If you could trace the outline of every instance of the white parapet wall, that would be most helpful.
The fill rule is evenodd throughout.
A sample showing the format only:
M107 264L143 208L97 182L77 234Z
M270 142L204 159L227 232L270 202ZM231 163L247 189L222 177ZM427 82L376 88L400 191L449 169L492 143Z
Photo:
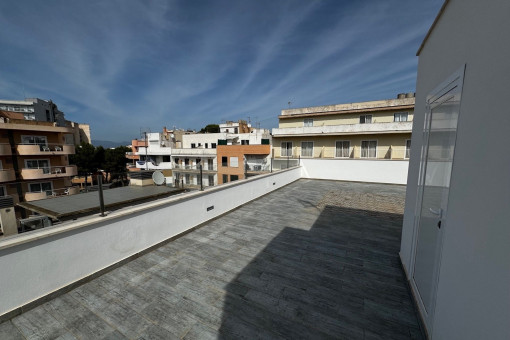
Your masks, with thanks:
M408 160L376 160L354 159L301 159L300 163L302 166L302 178L349 181L395 184L407 184Z
M301 168L297 167L278 172L262 175L208 189L204 192L194 192L158 200L109 213L106 217L93 216L73 222L3 239L0 243L0 316L4 315L69 285L155 245L193 228L240 206L297 180L301 177Z

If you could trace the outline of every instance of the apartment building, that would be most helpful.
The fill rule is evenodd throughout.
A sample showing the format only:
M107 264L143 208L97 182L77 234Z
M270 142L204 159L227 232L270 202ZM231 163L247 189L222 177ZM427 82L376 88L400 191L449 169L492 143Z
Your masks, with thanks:
M182 147L172 150L172 163L174 175L173 181L177 185L200 186L200 171L202 171L202 185L207 186L212 186L243 178L248 172L252 175L265 171L267 162L266 158L270 153L270 135L268 130L252 128L246 121L240 120L236 122L228 122L220 125L220 133L191 134L183 136ZM252 171L247 171L247 159L251 159ZM218 160L223 160L223 156L228 160L218 165Z
M275 162L282 158L358 159L408 159L411 143L411 134L415 100L414 93L400 94L395 99L343 104L281 110L279 118L279 128L273 129L273 146Z
M75 154L74 137L74 129L70 126L58 126L53 122L26 120L23 113L18 113L6 111L0 111L0 196L13 196L14 203L37 200L60 195L69 195L78 193L78 189L71 187L70 177L77 175L77 167L69 164L69 155Z
M126 152L126 159L131 160L131 164L127 167L129 171L139 171L141 168L137 166L137 162L140 161L140 157L139 152L140 147L146 147L147 143L145 139L140 140L136 139L133 139L130 146L132 151L130 152Z
M218 184L217 171L217 154L216 150L219 140L226 140L228 134L224 133L206 133L202 134L188 134L182 136L181 147L173 149L171 157L173 173L172 182L177 186L197 186L201 185L200 172L202 172L202 184L205 186L213 186Z
M64 113L58 109L57 105L51 100L46 100L38 98L27 98L24 100L8 100L0 99L0 110L4 111L4 115L9 113L18 114L17 119L32 120L39 121L52 122L56 124L56 126L70 126L73 130L74 143L78 145L83 142L86 143L91 143L91 138L90 125L88 124L73 122L65 120Z

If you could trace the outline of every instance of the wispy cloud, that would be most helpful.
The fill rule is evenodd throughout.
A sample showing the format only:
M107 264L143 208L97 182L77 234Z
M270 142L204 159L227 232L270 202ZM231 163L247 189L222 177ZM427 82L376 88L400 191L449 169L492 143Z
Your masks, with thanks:
M427 2L394 0L382 2L373 0L360 2L340 1L218 1L212 2L190 1L92 1L73 3L59 0L39 1L26 1L0 3L0 46L0 98L20 99L23 95L53 99L70 119L92 124L93 138L124 140L137 137L140 126L160 130L163 125L197 128L222 119L257 118L266 127L275 126L279 112L290 100L294 107L393 97L397 92L414 91L417 59L414 54L441 4L440 0Z

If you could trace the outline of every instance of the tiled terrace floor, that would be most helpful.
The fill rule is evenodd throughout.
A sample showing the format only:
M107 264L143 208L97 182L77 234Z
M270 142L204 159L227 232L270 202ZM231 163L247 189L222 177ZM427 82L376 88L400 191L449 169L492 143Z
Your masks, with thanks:
M214 339L218 338L247 339L300 339L304 338L389 339L421 338L416 317L399 262L398 255L405 187L397 186L310 180L300 180L288 186L244 206L175 241L171 242L72 291L0 325L0 339L175 339Z

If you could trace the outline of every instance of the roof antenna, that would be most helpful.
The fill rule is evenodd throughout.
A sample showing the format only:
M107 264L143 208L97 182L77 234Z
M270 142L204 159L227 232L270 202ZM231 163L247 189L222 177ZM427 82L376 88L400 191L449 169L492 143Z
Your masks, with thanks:
M290 101L288 102L289 110L291 107L292 102Z

